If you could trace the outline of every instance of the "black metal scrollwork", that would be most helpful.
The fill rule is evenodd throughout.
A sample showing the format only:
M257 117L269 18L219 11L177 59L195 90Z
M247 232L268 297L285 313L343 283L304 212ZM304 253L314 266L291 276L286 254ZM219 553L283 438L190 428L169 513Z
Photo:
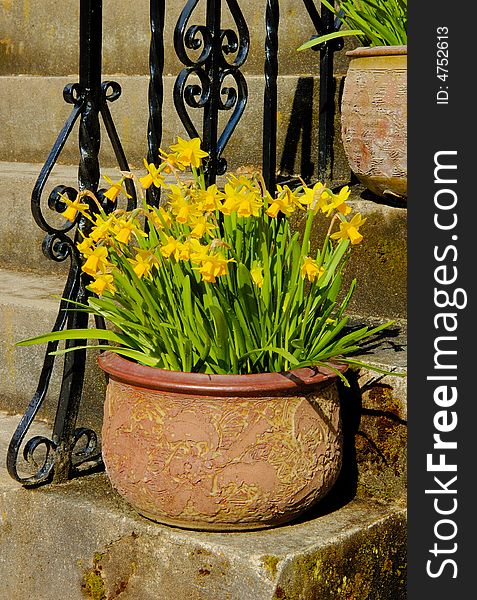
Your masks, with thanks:
M63 91L64 100L73 106L71 113L57 138L33 189L31 207L34 220L46 234L43 244L43 252L49 259L59 262L70 259L70 268L53 331L88 327L88 315L71 309L70 301L85 302L88 296L81 270L81 263L76 244L89 230L90 224L79 212L74 222L59 226L50 222L43 209L42 196L52 170L75 124L79 119L79 144L80 158L78 176L78 191L88 190L101 196L98 190L100 174L99 162L100 136L99 116L101 116L121 170L130 171L108 105L120 97L121 89L118 83L111 81L101 82L102 22L102 0L80 0L80 50L79 83L68 84ZM47 347L37 389L11 440L7 455L7 468L12 477L26 486L36 485L52 480L56 482L64 481L81 470L98 468L102 463L96 432L86 428L75 428L82 393L86 355L83 349L65 355L61 385L51 439L45 436L35 436L23 443L47 394L56 357L49 354L57 349L59 342L49 342ZM73 187L62 185L54 188L49 195L47 204L50 211L61 213L66 209L65 198L74 200L78 193ZM125 184L130 197L128 209L135 205L135 191L132 181L126 179ZM23 474L19 457L23 445L23 460L33 473ZM66 347L83 345L83 341L66 341ZM97 321L95 325L102 327L102 323Z
M178 114L190 137L201 137L209 156L205 167L207 184L215 183L216 176L225 173L227 164L222 154L246 106L248 95L247 83L240 70L247 58L249 47L249 32L237 0L225 0L228 8L235 22L237 32L231 29L221 29L222 0L207 0L205 25L189 25L192 15L200 0L189 0L182 12L176 26L174 34L174 44L177 55L184 66L176 80L174 88L174 103ZM202 135L200 135L186 108L203 109ZM219 111L233 111L222 132L218 132ZM200 54L195 57L190 56L191 51Z
M162 115L164 92L163 78L164 62L164 38L165 4L164 0L151 0L150 5L150 17L151 37L149 57L149 69L150 73L148 97L149 110L148 131L148 162L158 165L160 161L159 152L162 139ZM158 205L160 198L160 190L152 185L147 191L147 199L150 205Z

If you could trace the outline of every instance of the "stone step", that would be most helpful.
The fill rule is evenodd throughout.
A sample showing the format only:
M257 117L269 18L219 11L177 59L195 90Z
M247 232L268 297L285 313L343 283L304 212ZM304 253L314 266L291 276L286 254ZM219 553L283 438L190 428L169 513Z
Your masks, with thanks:
M21 273L0 269L0 409L15 413L23 413L35 392L43 363L46 346L40 345L23 348L15 347L16 341L52 330L58 311L59 300L63 291L65 280L58 276ZM105 383L97 367L94 352L88 356L87 373L83 394L82 410L79 419L87 426L97 428L101 423ZM52 422L55 416L62 375L62 361L59 356L52 375L48 393L38 416Z
M347 269L348 277L358 274L358 284L350 307L353 312L364 317L378 317L386 319L406 319L407 291L406 287L407 275L406 245L407 237L407 210L402 207L393 207L365 199L367 195L360 186L354 186L351 203L356 211L360 211L367 219L364 229L366 237L364 243L356 247ZM40 164L0 162L0 267L41 274L66 276L67 263L54 263L44 256L41 249L44 235L31 216L30 203L30 194L41 168ZM49 193L55 186L60 184L76 186L77 168L58 164L53 171L46 189L44 203ZM58 215L51 213L51 222L58 225L65 221ZM103 172L114 178L117 174L116 169L104 167ZM323 232L329 225L322 221L321 226ZM45 205L44 212L45 216L51 212Z
M357 487L383 495L402 493L405 484L407 396L405 378L397 375L406 371L406 325L401 322L399 329L396 325L372 354L363 356L363 360L397 374L383 375L362 368L358 376L352 378L351 388L342 388L344 418L351 438L355 439L350 449L353 464L349 464L350 474ZM45 346L15 347L15 342L51 330L58 311L58 299L63 289L63 279L56 276L41 276L0 269L0 409L12 413L23 413L34 394L39 378L46 350ZM100 433L105 385L104 377L96 363L97 353L91 351L88 355L84 391L78 422L79 427L89 427ZM62 361L58 357L45 401L37 417L52 422L55 416L62 373Z
M62 96L64 85L78 81L76 76L7 76L0 77L0 161L12 161L44 163L71 110L71 105L65 103ZM316 172L317 150L319 77L291 75L279 77L277 152L277 165L284 174L299 173L306 177ZM104 75L103 80L114 79L122 86L122 96L109 106L130 166L141 166L147 152L148 76ZM224 152L231 169L243 168L256 169L262 164L263 77L253 75L248 78L248 104ZM173 101L174 76L164 78L164 104L163 145L165 149L179 136L188 137L176 112ZM339 115L335 120L335 131L333 181L346 183L350 178L350 170L341 145ZM76 164L78 160L78 134L76 125L59 158L59 164ZM101 163L107 166L117 165L113 151L103 127L102 132ZM201 110L191 108L189 112L200 133L203 115ZM219 132L223 130L231 115L231 111L220 111ZM338 91L335 100L338 106Z
M4 468L0 466L0 504L1 524L0 549L2 577L1 599L70 600L123 598L127 600L270 600L299 598L303 600L335 600L339 598L364 597L376 600L404 600L406 596L406 513L401 499L384 502L374 499L334 497L334 504L324 501L296 523L260 532L234 533L193 532L159 525L137 515L114 491L103 473L84 477L62 485L25 489L8 477ZM0 413L0 455L4 454L18 417ZM47 433L40 422L35 432Z
M76 72L78 67L78 57L79 3L75 0L64 0L59 4L51 0L30 0L26 2L4 0L0 4L0 74L63 75ZM148 75L149 38L149 0L139 0L133 3L126 0L103 0L103 63L105 72L138 75ZM281 23L280 28L280 69L282 74L303 73L317 73L318 55L312 51L296 52L296 48L316 33L303 3L295 0L280 0ZM240 5L250 31L250 53L243 69L245 73L258 74L263 73L265 35L265 3L258 4L253 0L244 0ZM176 56L173 47L173 31L181 11L186 4L185 0L167 4L164 39L165 51L165 73L178 73L182 66ZM204 3L200 3L190 19L190 25L204 24ZM224 1L222 28L233 27L233 21ZM344 72L347 63L343 52L337 56L337 72Z

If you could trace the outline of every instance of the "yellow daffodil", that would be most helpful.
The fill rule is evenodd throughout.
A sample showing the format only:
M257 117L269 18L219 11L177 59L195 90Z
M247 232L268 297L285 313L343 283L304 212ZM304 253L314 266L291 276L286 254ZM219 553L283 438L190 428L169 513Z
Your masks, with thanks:
M117 220L114 226L115 239L119 242L124 244L128 243L133 232L136 236L147 237L147 234L140 230L134 222L124 218L120 218L122 219Z
M188 240L189 257L192 262L196 264L201 264L209 258L209 254L208 253L210 249L210 245L202 246L197 239L193 239Z
M165 180L159 169L152 163L148 163L146 159L144 159L144 164L148 172L144 177L139 178L140 183L144 189L148 189L153 184L156 188L160 188L164 184Z
M202 276L203 280L210 283L216 283L216 278L227 274L227 265L229 262L233 262L233 259L227 259L220 253L208 255L206 260L203 261L201 266L198 269Z
M212 212L221 207L221 201L224 196L224 194L220 192L216 184L213 184L206 189L208 190L199 190L197 195L196 202L198 209L204 212Z
M133 269L138 278L149 277L152 266L158 262L157 258L151 250L146 250L136 249L137 251L135 257L127 260L133 265Z
M200 148L201 142L200 138L194 138L188 141L178 137L178 143L171 146L171 150L176 154L177 162L185 166L191 166L195 168L201 167L202 162L202 158L208 157L208 153L204 151Z
M250 270L250 274L253 281L257 286L257 287L262 288L264 280L263 270L262 267L254 263L254 265Z
M350 239L352 245L358 244L362 241L363 237L361 233L360 234L359 229L365 222L367 218L362 218L361 214L357 213L349 222L345 220L340 222L340 231L335 233L330 236L333 239Z
M266 214L275 219L280 211L287 216L293 213L296 207L302 208L302 207L295 193L287 186L283 186L277 185L277 191L278 193L277 198L272 200L268 207Z
M245 188L249 190L259 191L255 180L248 177L244 175L237 176L232 174L227 177L228 182L235 188L239 189Z
M74 222L78 213L79 212L83 214L89 209L89 205L85 203L81 202L82 197L79 193L77 197L74 201L72 201L64 195L61 196L62 200L67 206L66 210L62 213L61 213L64 218L71 222Z
M326 187L320 182L318 182L311 188L305 185L303 187L303 194L300 198L300 202L315 214L320 210L324 211L329 204L328 200L330 196Z
M216 225L208 221L204 215L194 220L191 224L191 230L190 234L192 238L201 239L205 234L212 235L217 228Z
M113 222L113 217L111 216L105 219L100 215L98 215L95 220L94 226L90 234L91 239L95 242L97 242L108 237L108 235L111 231L111 229Z
M116 202L118 196L122 193L128 198L132 198L123 187L122 185L125 179L123 176L119 181L115 183L107 176L103 174L103 177L106 181L111 187L104 193L104 196L113 202Z
M310 257L303 257L303 263L301 269L301 275L304 280L305 276L311 283L318 277L319 278L325 271L323 267L320 267L316 261Z
M175 168L182 171L186 168L182 163L178 161L177 155L174 153L167 154L161 150L161 153L165 161L161 165L160 170L167 174L171 174Z
M108 268L112 266L108 259L108 249L104 246L97 246L89 256L82 267L83 271L88 274L94 276L99 272L105 273Z
M147 215L148 219L159 229L163 229L164 227L169 228L172 222L172 219L170 215L164 208L161 206L157 208L152 208Z
M77 248L82 255L86 256L93 253L92 245L94 244L94 240L93 239L89 237L85 237L82 242L81 242L77 244Z
M171 210L175 217L177 222L184 224L188 223L195 218L202 216L202 214L195 204L191 203L185 196L176 194L170 202Z
M344 186L338 194L331 194L331 195L326 192L323 195L326 201L324 205L321 209L326 216L330 216L333 211L336 210L345 216L349 214L352 210L350 206L345 203L350 194L349 186Z
M160 249L161 254L166 258L170 258L173 254L177 261L181 247L181 243L178 240L171 236L167 236L167 243L162 245Z
M237 215L241 217L248 217L253 216L258 217L260 213L262 206L262 202L257 198L256 194L251 192L244 195L237 208Z
M99 274L91 284L87 286L89 290L98 295L102 295L106 289L112 293L114 293L116 289L113 283L114 279L112 275L108 274Z
M346 200L348 199L350 194L350 190L348 186L342 187L337 195L334 195L333 201L336 205L336 209L344 215L348 215L351 211L351 207L345 204Z
M235 212L242 217L259 216L262 206L262 202L255 191L252 191L246 188L236 188L229 183L225 185L224 192L225 200L219 210L224 214L229 215Z

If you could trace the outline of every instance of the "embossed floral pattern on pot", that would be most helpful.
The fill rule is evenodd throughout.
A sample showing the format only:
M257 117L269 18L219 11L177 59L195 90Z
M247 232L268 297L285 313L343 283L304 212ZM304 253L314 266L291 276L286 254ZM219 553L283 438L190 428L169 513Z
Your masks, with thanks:
M110 374L106 400L103 433L103 455L108 474L114 487L138 512L156 521L188 528L212 530L263 528L287 522L301 514L330 490L338 476L341 465L342 441L339 401L335 375L329 370L301 369L286 375L274 374L232 376L210 375L169 372L138 365L106 352L100 359L101 367ZM181 377L184 381L184 393L179 392ZM130 378L132 372L139 372L138 376Z

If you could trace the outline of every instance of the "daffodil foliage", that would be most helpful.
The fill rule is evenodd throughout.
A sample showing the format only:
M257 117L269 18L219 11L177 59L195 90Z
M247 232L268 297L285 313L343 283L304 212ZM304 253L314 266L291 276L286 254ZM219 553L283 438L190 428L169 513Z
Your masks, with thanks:
M333 39L348 36L354 36L362 46L382 46L407 45L407 0L334 0L321 0L322 4L330 10L343 22L347 29L337 31L313 38L300 46L297 50L304 50Z
M124 177L135 179L141 201L139 208L128 211L118 209L107 215L90 195L84 194L75 200L64 199L67 207L63 215L74 222L80 213L91 222L90 232L77 246L83 258L82 270L89 281L88 288L92 293L87 304L72 307L103 317L110 326L107 330L73 330L51 333L20 343L25 344L54 340L99 338L109 342L108 349L144 364L170 370L212 373L244 373L279 372L302 366L327 364L335 360L359 364L348 356L359 349L359 343L384 327L348 331L345 311L355 287L354 280L348 290L342 291L342 272L353 246L363 241L360 229L366 221L359 213L352 216L347 200L350 190L344 186L337 195L320 183L310 187L304 184L294 190L279 186L274 198L268 193L261 176L229 176L223 191L215 185L205 187L202 162L207 155L201 148L199 139L187 141L180 139L169 153L163 153L161 165L145 164L147 174L138 179L128 172L105 193L113 203L124 192ZM330 219L322 247L312 253L310 239L314 219L319 211ZM151 185L162 189L163 204L157 208L147 204L144 192ZM288 217L296 211L303 211L306 223L302 234L292 231ZM183 170L191 169L193 179L185 184Z

